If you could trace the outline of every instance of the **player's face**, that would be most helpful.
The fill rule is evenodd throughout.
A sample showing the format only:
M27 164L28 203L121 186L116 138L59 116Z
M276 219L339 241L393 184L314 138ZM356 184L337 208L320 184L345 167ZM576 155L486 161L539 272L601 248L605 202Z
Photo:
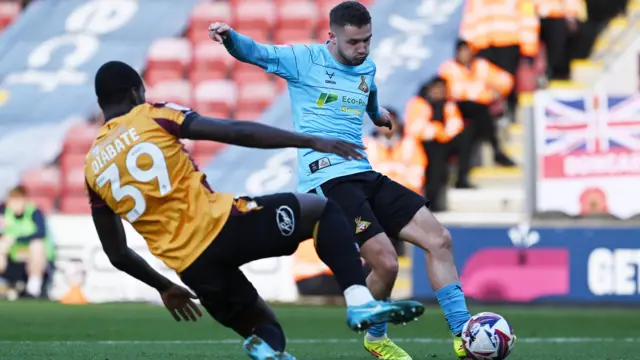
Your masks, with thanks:
M370 43L372 36L371 24L361 27L357 27L348 25L330 33L331 40L336 43L339 55L348 63L353 66L356 66L362 64L368 56L370 51Z

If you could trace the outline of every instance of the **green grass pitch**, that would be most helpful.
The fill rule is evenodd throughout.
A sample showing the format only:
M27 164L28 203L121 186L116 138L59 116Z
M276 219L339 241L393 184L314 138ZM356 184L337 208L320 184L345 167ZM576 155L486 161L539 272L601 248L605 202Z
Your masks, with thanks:
M238 337L206 316L197 323L186 322L176 323L163 307L141 304L114 304L79 306L65 306L54 303L32 302L0 302L0 359L33 360L88 360L237 359L245 359ZM640 359L640 312L636 309L516 307L473 306L472 312L493 311L505 316L513 326L519 339L510 360L623 360ZM344 309L339 307L276 306L275 309L286 331L289 342L288 349L300 360L339 359L374 359L362 348L362 335L350 332L346 326ZM389 335L406 349L416 359L454 359L447 327L439 308L431 305L420 321L403 326L390 326Z

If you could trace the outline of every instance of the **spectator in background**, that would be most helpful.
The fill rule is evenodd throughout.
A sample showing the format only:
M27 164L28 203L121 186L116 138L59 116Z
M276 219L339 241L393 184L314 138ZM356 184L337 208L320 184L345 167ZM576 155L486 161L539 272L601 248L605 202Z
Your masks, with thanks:
M456 102L464 118L472 120L469 125L473 144L483 139L489 141L494 153L494 160L496 164L509 167L516 165L501 149L498 138L498 130L489 108L494 103L500 101L511 92L514 85L514 78L510 74L486 60L474 57L473 49L463 40L459 40L456 45L456 51L455 58L445 62L439 67L439 75L445 80L449 99Z
M568 49L571 36L577 33L579 24L578 19L581 9L580 0L535 0L537 13L540 18L540 38L546 44L547 67L547 77L551 80L564 80L569 79L570 71L570 55Z
M539 48L539 42L540 24L532 0L467 0L465 6L460 27L460 35L471 45L478 55L487 59L508 72L515 78L521 55L526 58L530 64L537 55ZM508 100L510 116L514 118L517 102L516 88L511 88Z
M464 129L464 123L459 110L455 102L447 101L447 91L445 79L439 77L435 77L422 86L418 94L407 102L405 117L405 134L416 139L423 144L428 163L425 176L427 180L427 184L425 192L426 196L431 202L431 211L441 211L445 209L444 190L448 181L448 160L451 155L458 155L458 176L456 184L456 188L471 188L468 179L470 167L471 143L472 135L469 129Z
M0 241L0 277L4 278L19 294L34 297L46 297L46 287L53 261L53 247L47 236L44 215L35 205L28 200L26 190L20 186L10 190L5 204L0 207L0 230L1 234Z
M364 139L368 158L374 170L379 172L411 190L419 194L423 194L424 184L425 179L424 174L427 164L427 160L418 142L412 137L403 137L403 128L399 122L397 112L388 108L392 121L392 129L384 128L376 128L371 136Z

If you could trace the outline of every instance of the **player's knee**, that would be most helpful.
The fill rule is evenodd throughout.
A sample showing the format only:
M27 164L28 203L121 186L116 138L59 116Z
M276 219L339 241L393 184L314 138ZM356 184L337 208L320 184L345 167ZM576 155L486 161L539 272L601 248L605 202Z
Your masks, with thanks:
M452 247L452 241L450 233L425 207L418 212L410 222L400 233L401 239L409 242L425 250L432 252L444 250L449 252Z
M389 239L385 234L379 234L365 242L361 249L361 253L372 271L386 278L395 279L399 270L399 266L396 251Z

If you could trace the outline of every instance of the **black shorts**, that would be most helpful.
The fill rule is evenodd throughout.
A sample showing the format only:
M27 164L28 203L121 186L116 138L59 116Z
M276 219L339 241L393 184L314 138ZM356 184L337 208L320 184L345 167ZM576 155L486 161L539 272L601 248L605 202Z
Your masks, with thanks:
M397 239L400 232L423 206L428 206L428 202L421 196L374 170L331 179L312 192L327 197L339 205L353 226L357 242L361 245L369 239L378 234L384 232L391 238Z
M181 280L197 294L202 304L214 319L228 327L233 326L233 320L254 307L258 299L258 292L239 268L243 264L260 259L290 255L294 253L300 242L311 237L312 230L300 223L300 205L295 195L291 193L285 193L253 198L244 197L236 200L236 205L223 229L202 255L180 274Z

